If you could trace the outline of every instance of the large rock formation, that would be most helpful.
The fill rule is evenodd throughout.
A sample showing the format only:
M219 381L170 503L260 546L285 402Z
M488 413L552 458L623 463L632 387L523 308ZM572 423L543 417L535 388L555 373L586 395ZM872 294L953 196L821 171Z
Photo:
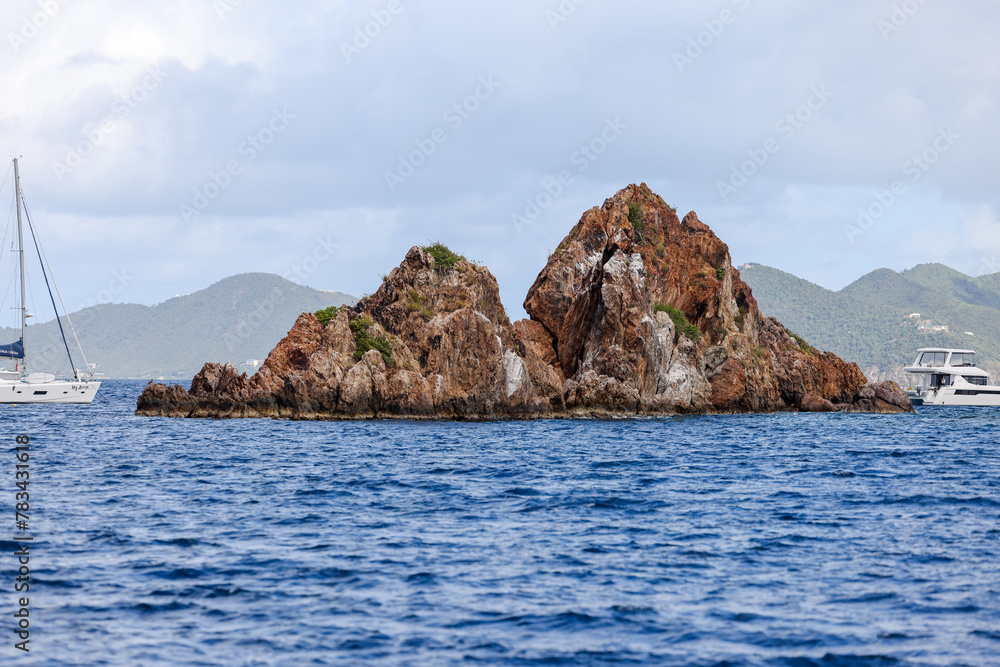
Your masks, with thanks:
M139 399L137 414L200 417L270 417L300 419L408 418L481 419L797 410L801 411L912 412L907 396L895 383L869 384L858 366L813 349L772 318L763 317L749 289L732 266L727 246L692 212L681 221L673 209L644 185L629 187L587 213L557 248L529 291L524 306L531 319L511 324L501 302L496 280L487 269L463 260L414 247L374 295L355 306L322 315L303 314L252 379L230 367L207 363L189 389L150 384Z

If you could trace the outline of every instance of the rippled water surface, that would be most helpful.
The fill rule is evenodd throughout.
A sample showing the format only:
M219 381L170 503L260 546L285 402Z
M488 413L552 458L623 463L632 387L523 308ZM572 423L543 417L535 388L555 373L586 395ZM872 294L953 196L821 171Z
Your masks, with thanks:
M598 422L556 421L500 424L219 422L138 418L131 416L142 382L107 382L93 406L0 406L6 440L26 432L32 439L32 653L17 664L160 665L489 664L504 665L873 665L1000 664L1000 410L926 409L917 416L775 415ZM13 556L2 556L0 662L13 659ZM13 535L13 452L5 445L2 466L3 537Z

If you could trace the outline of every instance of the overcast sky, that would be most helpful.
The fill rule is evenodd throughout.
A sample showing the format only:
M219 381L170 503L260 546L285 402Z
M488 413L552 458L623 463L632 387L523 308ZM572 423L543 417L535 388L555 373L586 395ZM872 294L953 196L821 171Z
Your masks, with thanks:
M8 155L20 154L23 188L70 310L95 299L151 304L200 289L231 274L256 271L284 274L305 285L360 294L372 292L412 245L438 240L492 268L513 316L548 254L584 213L632 182L646 182L682 214L693 209L728 243L735 263L763 262L837 290L870 270L939 261L971 275L1000 271L1000 225L997 221L1000 69L1000 6L986 0L875 0L654 2L650 0L364 1L166 0L141 5L123 0L6 0L0 9L0 139Z

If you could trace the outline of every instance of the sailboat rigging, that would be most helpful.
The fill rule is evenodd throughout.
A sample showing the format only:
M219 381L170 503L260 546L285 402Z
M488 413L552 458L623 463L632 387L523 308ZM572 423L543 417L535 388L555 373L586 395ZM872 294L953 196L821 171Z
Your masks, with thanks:
M93 374L84 374L74 365L73 358L53 292L54 282L50 275L45 257L21 189L18 159L14 158L13 162L17 234L17 254L19 266L19 285L20 339L12 343L0 346L0 359L15 360L14 370L0 370L0 403L92 403L101 383L93 380ZM54 375L47 373L28 373L26 347L27 319L32 316L27 311L23 217L27 219L28 227L39 261L47 290L50 297L66 354L73 372L73 380L57 380ZM67 311L65 316L78 346L80 346ZM85 364L86 360L81 347L80 352Z

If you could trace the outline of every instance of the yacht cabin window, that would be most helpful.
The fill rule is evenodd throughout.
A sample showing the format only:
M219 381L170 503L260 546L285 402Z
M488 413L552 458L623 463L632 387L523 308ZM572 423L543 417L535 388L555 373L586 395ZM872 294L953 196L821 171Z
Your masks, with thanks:
M950 376L945 374L939 375L935 374L931 376L931 386L936 387L945 387L951 385Z
M925 352L922 356L919 365L925 367L944 367L947 357L947 353L943 352Z
M974 385L983 386L988 386L987 378L983 377L977 377L963 376L964 380L970 384Z
M968 366L973 367L976 365L975 358L975 354L963 353L952 353L951 366Z

